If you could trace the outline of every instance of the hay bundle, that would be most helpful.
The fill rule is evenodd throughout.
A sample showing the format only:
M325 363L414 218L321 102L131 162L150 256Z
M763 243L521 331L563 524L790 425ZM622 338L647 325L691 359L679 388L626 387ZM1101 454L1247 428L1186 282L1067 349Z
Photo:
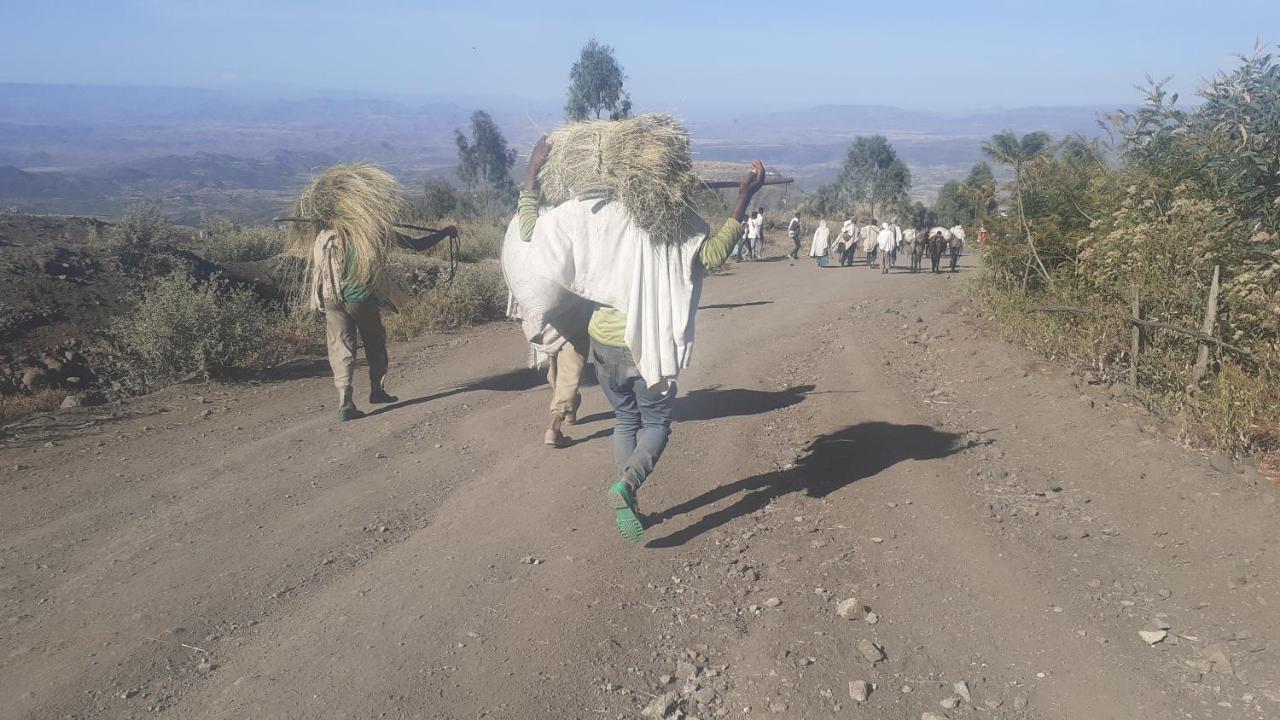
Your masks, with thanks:
M318 229L330 229L335 231L345 246L344 252L349 259L345 280L360 285L371 287L377 285L392 238L392 225L401 207L400 186L394 177L370 163L336 165L326 170L307 186L293 206L291 214L296 217L312 219L316 222L292 223L287 236L289 251L305 255L311 263L311 249Z
M640 225L658 242L678 242L685 239L682 232L686 213L692 206L698 179L693 173L689 134L677 119L665 114L648 114L621 121L591 121L567 125L552 133L548 140L551 146L548 159L539 176L543 194L548 202L558 203L583 195L602 195L622 203Z

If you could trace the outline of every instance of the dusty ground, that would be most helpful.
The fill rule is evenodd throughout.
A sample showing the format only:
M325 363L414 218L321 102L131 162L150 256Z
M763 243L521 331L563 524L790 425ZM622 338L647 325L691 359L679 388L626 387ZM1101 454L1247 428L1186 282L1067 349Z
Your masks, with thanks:
M891 275L781 262L743 265L709 281L700 318L696 365L683 376L674 441L641 498L653 524L642 547L618 539L602 500L609 473L609 417L598 389L588 388L577 445L557 452L539 445L548 393L522 365L526 354L513 327L498 325L394 348L393 383L405 402L357 423L337 426L329 380L316 376L260 386L178 388L117 410L61 416L55 428L30 425L0 451L0 716L9 718L169 716L187 718L631 718L653 704L696 717L1033 718L1260 718L1280 716L1280 625L1275 490L1253 473L1185 451L1166 438L1166 429L1103 388L1091 388L991 337L980 311L961 300L961 276ZM865 703L850 698L850 681L869 683Z

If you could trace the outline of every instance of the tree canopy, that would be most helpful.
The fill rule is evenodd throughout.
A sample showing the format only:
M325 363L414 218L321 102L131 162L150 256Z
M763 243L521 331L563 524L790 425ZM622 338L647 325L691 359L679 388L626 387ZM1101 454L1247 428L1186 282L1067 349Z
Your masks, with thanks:
M935 208L937 219L944 224L982 225L997 209L995 178L991 168L986 162L978 162L971 169L965 180L953 180L948 182L940 189Z
M598 119L607 111L609 119L615 120L629 117L631 113L631 101L623 86L626 78L622 68L615 58L613 48L592 37L582 49L579 58L573 65L570 72L570 84L565 109L567 118L572 121L581 121L593 118Z
M472 201L477 208L495 212L507 212L516 194L516 185L511 176L511 171L516 159L516 151L508 147L507 141L488 113L478 109L471 115L471 139L467 138L461 129L455 129L455 140L458 151L458 175L472 195Z
M857 137L850 147L841 172L831 184L819 188L808 201L805 211L817 214L854 214L862 206L872 215L893 213L905 216L909 209L909 193L911 185L911 172L884 136Z

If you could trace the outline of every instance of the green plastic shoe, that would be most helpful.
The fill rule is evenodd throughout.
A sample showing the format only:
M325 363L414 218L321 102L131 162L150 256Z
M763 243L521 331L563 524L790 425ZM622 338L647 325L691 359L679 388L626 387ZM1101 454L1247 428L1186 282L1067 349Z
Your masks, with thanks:
M630 542L638 542L644 539L644 527L639 514L638 503L633 491L625 481L619 481L612 485L608 492L608 499L609 507L615 510L617 527L623 538Z
M352 407L353 408L340 408L338 415L339 422L345 422L365 417L365 413L356 408Z

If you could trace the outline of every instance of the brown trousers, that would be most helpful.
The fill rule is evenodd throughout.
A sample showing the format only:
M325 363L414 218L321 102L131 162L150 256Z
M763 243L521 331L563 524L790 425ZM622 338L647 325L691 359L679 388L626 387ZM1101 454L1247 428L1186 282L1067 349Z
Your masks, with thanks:
M377 298L370 298L364 301L348 302L327 305L325 311L328 358L333 372L335 385L338 389L351 388L354 375L358 339L363 341L369 372L371 390L381 389L388 366L388 355L386 347L386 338Z
M563 416L575 415L582 399L579 390L581 375L587 360L586 353L589 349L589 339L585 332L579 337L566 338L566 342L559 352L551 356L548 361L548 382L552 386L553 394L550 408L551 414Z

